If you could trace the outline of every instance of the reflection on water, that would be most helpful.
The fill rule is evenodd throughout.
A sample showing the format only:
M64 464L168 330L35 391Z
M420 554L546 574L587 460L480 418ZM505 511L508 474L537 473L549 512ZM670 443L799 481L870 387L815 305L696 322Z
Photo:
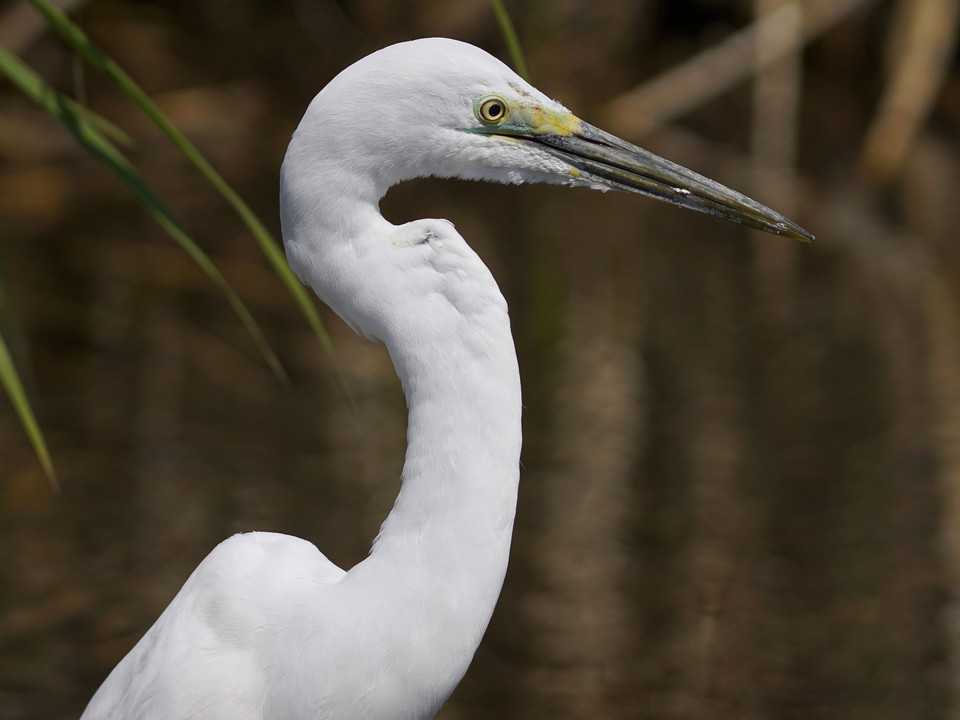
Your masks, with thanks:
M631 197L552 188L503 188L429 181L398 187L383 204L389 218L450 217L491 266L510 303L525 390L524 465L513 559L501 602L473 667L440 718L901 718L942 716L950 702L943 614L953 548L949 541L957 387L955 291L929 252L906 242L860 206L817 194L802 218L821 240L799 250L785 310L769 311L750 238L738 228ZM148 627L203 556L232 532L270 529L309 538L339 565L360 561L396 494L404 444L405 407L385 351L359 340L328 314L342 371L358 408L356 419L336 392L327 364L295 309L235 223L163 145L150 143L142 160L251 305L294 380L283 388L266 371L219 295L104 176L69 154L46 169L63 195L46 215L11 201L2 204L5 234L2 263L34 368L33 391L65 491L51 496L12 416L0 414L0 718L75 718L106 673ZM238 131L200 136L272 223L278 160L298 110L262 101L269 90L255 83L229 92L252 101L217 106L217 90L191 99ZM714 152L689 155L693 141L664 133L655 149L741 187L743 169ZM30 195L32 164L6 166L2 185Z

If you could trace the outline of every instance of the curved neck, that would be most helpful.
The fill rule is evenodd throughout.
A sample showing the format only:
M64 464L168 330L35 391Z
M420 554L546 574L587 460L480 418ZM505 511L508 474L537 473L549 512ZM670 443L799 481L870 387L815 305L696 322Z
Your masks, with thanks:
M395 688L414 706L437 709L466 671L494 609L506 572L517 497L521 435L521 400L519 375L506 304L487 268L448 223L426 220L395 227L382 218L376 205L384 189L355 168L314 156L304 163L302 143L292 142L283 167L281 208L285 246L291 266L314 287L323 300L359 331L385 342L403 387L409 411L407 450L399 494L367 558L349 571L335 588L350 640L337 662L364 665L374 656L399 677ZM386 706L396 706L400 697L387 693L379 700Z
M390 668L392 690L367 700L406 717L398 708L419 707L423 712L409 717L432 717L463 677L487 627L501 589L507 566L518 491L521 405L519 375L505 304L501 302L463 319L463 326L454 333L415 337L388 334L384 339L402 383L409 410L408 443L399 494L367 558L349 571L341 584L348 606L361 608L363 631L350 636L365 638L354 650L358 663L364 658L383 658L378 673Z
M473 348L460 337L435 338L432 343L387 344L404 389L409 410L408 444L399 494L367 558L347 574L360 594L377 598L371 609L385 623L378 629L378 652L386 646L399 650L392 661L406 668L401 685L434 713L465 674L493 613L507 567L518 490L521 405L519 375L505 308L490 311L490 317L470 319L483 324L484 351Z
M442 565L447 556L470 564L469 577L477 577L481 566L502 574L505 567L514 516L519 469L521 404L519 374L506 310L499 307L487 308L482 316L466 317L463 333L434 337L426 342L387 343L406 396L409 413L406 454L400 494L373 547L371 554L412 551L406 542L415 539L420 562L434 560ZM482 345L465 339L467 334L483 337ZM455 575L458 568L446 568Z

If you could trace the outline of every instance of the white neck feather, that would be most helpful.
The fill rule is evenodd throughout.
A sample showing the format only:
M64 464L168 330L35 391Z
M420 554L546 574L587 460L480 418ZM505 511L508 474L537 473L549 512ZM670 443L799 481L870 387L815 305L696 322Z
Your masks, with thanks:
M485 327L471 329L488 337L486 352L466 346L461 336L415 348L390 348L409 405L408 442L400 493L376 540L363 570L371 592L380 593L407 633L420 640L419 652L410 642L412 677L436 679L441 703L464 674L486 628L500 592L507 566L517 497L520 445L520 384L506 314L470 320Z
M321 148L314 162L304 162L295 136L281 175L281 211L287 255L294 270L356 330L385 342L403 386L409 411L408 444L400 492L367 559L351 569L340 584L350 609L343 619L364 627L352 636L377 646L346 649L339 662L380 656L398 674L397 683L375 686L395 688L384 703L416 702L427 715L437 710L465 672L492 614L506 571L517 497L521 430L520 380L505 301L490 273L448 222L428 219L396 227L382 218L376 206L384 189L364 184L349 168L331 161ZM342 673L361 682L366 672Z

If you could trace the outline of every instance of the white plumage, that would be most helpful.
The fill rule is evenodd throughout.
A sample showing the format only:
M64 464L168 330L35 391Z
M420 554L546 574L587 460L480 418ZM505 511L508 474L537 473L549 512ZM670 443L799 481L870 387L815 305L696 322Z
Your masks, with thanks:
M809 237L802 229L753 201L585 124L485 52L453 40L427 39L387 47L344 70L315 97L291 141L281 173L281 215L287 258L298 275L356 331L387 345L409 407L408 444L399 495L367 558L345 573L307 541L274 533L251 533L226 539L200 564L155 624L113 671L87 706L83 719L326 720L431 718L464 675L490 619L506 570L516 503L521 435L520 383L506 304L490 272L448 221L427 219L396 226L382 218L377 204L391 185L427 174L514 183L541 181L632 190L794 237Z

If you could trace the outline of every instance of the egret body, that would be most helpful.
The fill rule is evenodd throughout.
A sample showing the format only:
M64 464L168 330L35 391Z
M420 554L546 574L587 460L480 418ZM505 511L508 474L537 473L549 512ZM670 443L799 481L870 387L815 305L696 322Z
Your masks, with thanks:
M377 204L392 185L420 176L454 177L511 183L546 182L636 191L785 235L808 238L806 231L760 204L582 122L485 52L455 40L425 39L384 48L347 68L314 97L291 141L281 171L280 209L286 254L293 269L352 329L387 346L410 409L401 491L366 559L347 572L334 565L308 541L281 534L250 533L226 539L203 560L159 619L107 678L86 709L83 719L197 720L409 720L432 717L465 673L490 619L506 572L516 503L521 442L521 401L519 375L505 302L490 272L448 221L429 218L395 226L382 217Z

